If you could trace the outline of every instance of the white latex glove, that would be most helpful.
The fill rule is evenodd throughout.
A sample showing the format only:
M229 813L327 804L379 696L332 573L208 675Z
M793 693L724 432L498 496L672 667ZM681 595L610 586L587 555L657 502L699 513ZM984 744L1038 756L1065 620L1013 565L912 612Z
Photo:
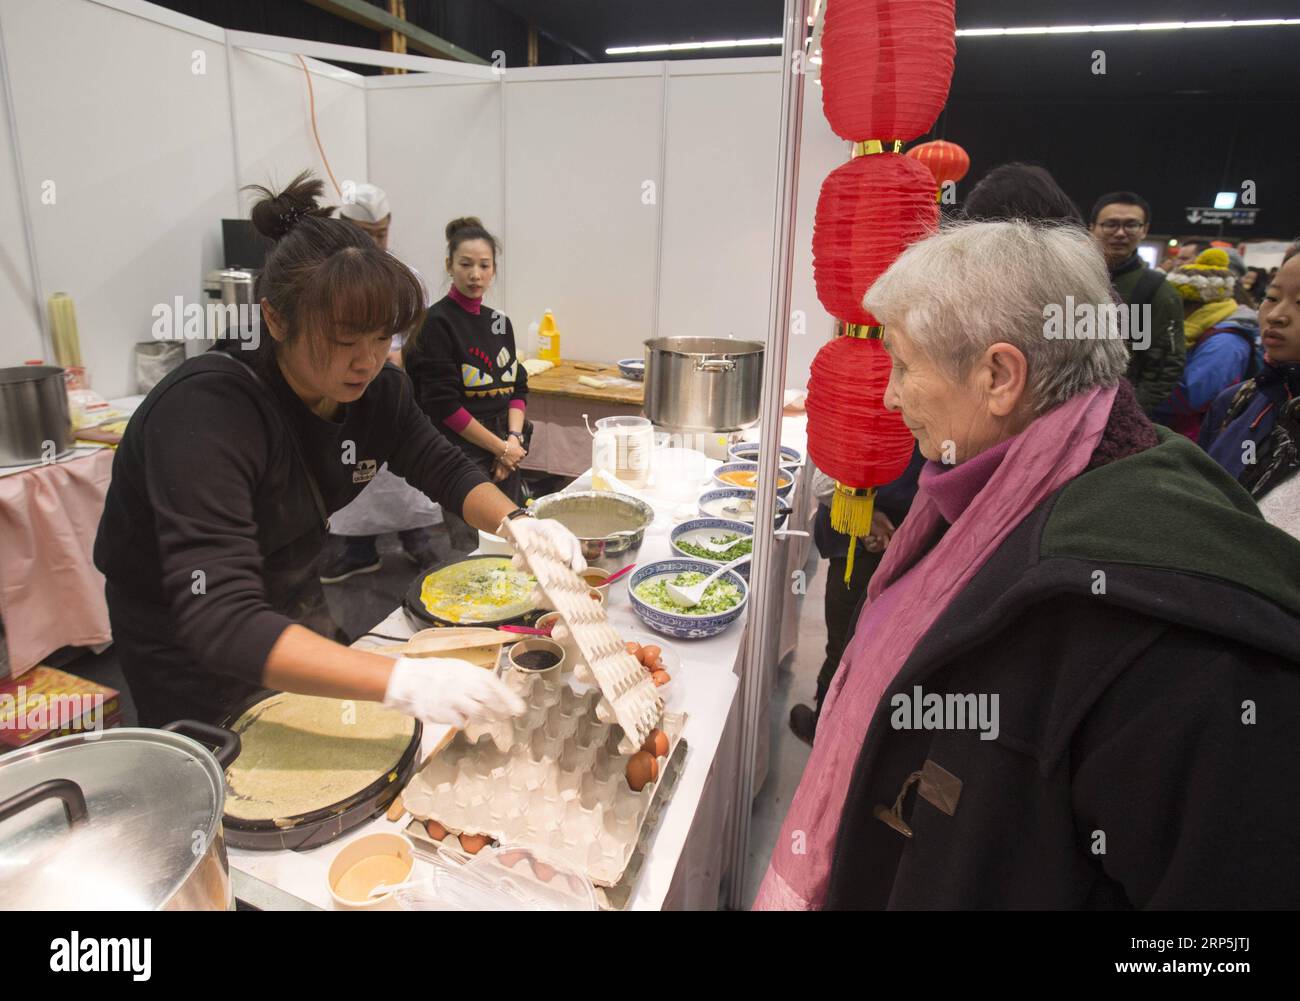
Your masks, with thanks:
M551 550L560 560L568 564L577 574L588 567L582 555L579 540L558 520L548 518L542 519L529 516L502 520L496 534L509 540L523 540L530 537L540 540L542 548ZM519 567L519 558L515 557L515 566Z
M402 658L395 661L382 704L427 723L447 724L462 730L470 721L487 721L522 714L528 706L490 671L461 660L445 658Z

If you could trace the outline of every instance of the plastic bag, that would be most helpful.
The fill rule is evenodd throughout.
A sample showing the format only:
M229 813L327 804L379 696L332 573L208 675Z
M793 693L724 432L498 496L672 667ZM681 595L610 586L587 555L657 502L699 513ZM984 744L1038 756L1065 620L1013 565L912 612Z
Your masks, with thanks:
M164 377L183 363L185 359L185 343L178 341L139 342L135 346L135 370L138 393L148 394Z

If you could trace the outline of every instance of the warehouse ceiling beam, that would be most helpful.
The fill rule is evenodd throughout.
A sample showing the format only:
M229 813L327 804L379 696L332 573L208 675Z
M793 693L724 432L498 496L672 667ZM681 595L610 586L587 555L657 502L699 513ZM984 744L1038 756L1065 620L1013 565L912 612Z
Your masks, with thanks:
M432 57L486 65L486 60L432 33L363 0L304 0L308 3L325 11L377 32L392 32L405 37L406 48Z
M407 54L407 41L406 36L396 31L387 30L380 32L380 49L400 54ZM406 17L405 0L387 0L388 14L405 21ZM397 67L385 67L381 72L385 74L405 74L408 70Z

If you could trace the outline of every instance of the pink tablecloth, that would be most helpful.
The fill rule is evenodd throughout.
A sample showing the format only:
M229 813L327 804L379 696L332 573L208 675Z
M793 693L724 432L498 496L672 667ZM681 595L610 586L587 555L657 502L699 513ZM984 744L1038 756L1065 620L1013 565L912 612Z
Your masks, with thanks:
M67 461L36 467L0 478L0 611L6 632L11 676L20 675L63 646L93 646L111 641L103 577L93 566L91 552L111 475L113 452L103 448Z

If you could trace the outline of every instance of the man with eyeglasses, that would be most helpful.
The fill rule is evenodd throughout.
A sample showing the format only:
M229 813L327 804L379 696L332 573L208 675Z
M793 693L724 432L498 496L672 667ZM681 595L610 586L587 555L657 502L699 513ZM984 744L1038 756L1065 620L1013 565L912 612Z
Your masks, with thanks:
M1150 204L1139 195L1128 191L1117 191L1101 196L1092 208L1090 219L1091 232L1105 258L1114 288L1127 305L1150 306L1150 335L1144 350L1133 344L1126 376L1134 386L1139 404L1148 415L1167 398L1179 382L1186 362L1182 301L1178 292L1166 281L1164 271L1148 268L1136 250L1149 231Z

